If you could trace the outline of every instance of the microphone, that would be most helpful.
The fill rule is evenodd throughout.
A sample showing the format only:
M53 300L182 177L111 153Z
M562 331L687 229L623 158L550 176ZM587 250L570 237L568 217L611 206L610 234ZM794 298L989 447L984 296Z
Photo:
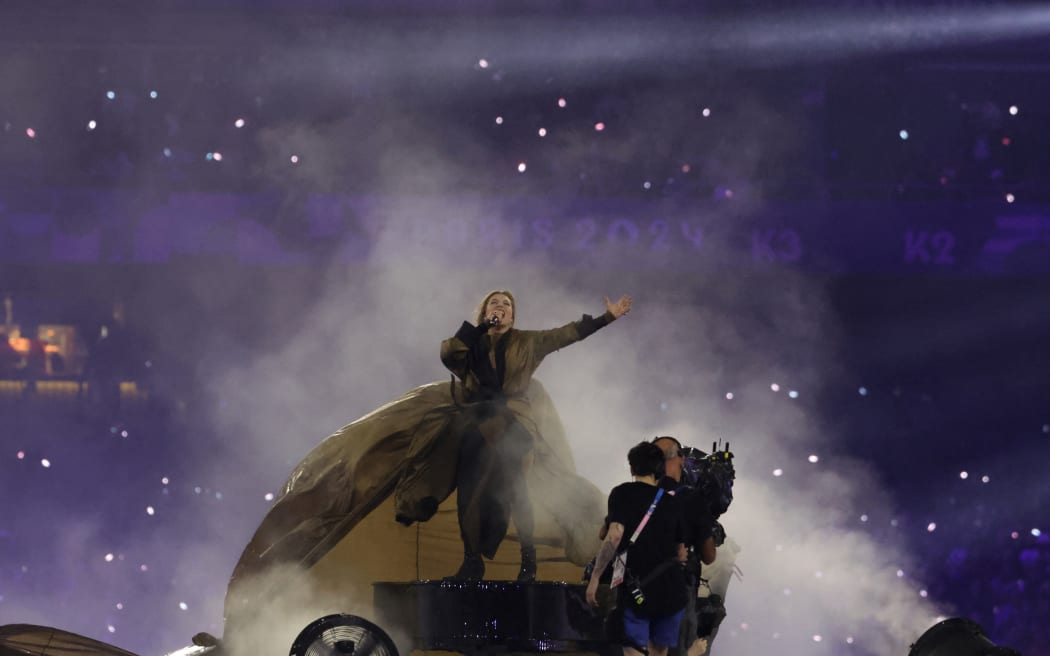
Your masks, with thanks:
M500 325L500 317L497 313L493 313L487 320L486 322L490 327L494 327Z

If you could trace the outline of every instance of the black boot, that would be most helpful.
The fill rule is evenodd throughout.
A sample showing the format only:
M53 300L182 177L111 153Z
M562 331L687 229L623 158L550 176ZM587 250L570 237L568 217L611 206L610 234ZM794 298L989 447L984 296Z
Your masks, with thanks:
M466 552L462 563L458 571L453 575L445 578L445 580L452 581L479 581L484 578L485 567L481 555L473 552Z
M521 549L521 563L517 581L529 583L536 580L537 567L536 550L533 545L526 544L522 544Z

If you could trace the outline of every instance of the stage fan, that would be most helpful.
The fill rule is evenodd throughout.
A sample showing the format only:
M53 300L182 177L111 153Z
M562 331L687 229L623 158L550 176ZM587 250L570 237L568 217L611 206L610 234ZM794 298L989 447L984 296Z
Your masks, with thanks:
M983 628L971 620L960 618L951 618L940 622L929 629L910 647L909 656L1020 656L1019 652L1010 648L997 646L988 639Z
M306 626L296 639L291 648L290 656L399 656L397 648L387 633L373 623L358 616L347 614L333 614L321 618Z

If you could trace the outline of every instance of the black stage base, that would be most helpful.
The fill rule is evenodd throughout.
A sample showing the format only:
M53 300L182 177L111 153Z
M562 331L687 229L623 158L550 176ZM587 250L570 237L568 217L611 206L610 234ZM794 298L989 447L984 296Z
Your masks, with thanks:
M374 584L374 598L378 624L393 634L402 654L411 649L451 651L465 653L506 651L511 652L575 652L600 651L605 644L603 625L608 599L600 609L592 609L585 601L585 585L560 582L521 583L506 581L416 581L407 583L381 582ZM608 597L607 586L602 586L600 598Z

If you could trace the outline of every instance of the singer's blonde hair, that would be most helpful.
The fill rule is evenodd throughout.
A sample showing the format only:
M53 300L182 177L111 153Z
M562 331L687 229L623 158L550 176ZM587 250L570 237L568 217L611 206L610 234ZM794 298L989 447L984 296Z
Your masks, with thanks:
M475 317L475 325L481 326L485 319L485 312L486 306L489 301L494 295L501 294L508 297L512 305L513 315L511 324L513 324L517 314L516 309L517 309L515 297L509 290L493 290L486 294L477 307Z

